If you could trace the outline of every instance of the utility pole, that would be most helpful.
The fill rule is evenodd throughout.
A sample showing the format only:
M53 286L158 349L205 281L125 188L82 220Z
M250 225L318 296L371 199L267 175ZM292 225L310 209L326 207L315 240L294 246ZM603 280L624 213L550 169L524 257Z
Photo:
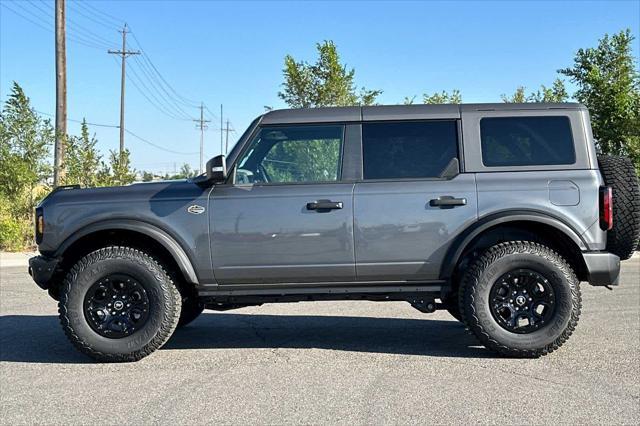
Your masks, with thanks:
M223 142L223 106L221 103L220 108L220 142L221 154L224 154L223 147L224 149Z
M230 129L229 125L230 123L228 119L226 120L225 135L226 133L225 142L225 150L224 152L225 156L228 152L228 148L229 134Z
M64 179L65 174L64 163L65 148L67 131L66 72L66 43L65 20L65 0L55 0L55 40L56 72L56 134L54 154L54 180L53 184L56 188Z
M124 149L124 135L125 131L124 120L125 91L126 61L126 57L130 55L137 55L141 53L138 51L127 51L126 46L126 35L129 31L126 23L121 31L122 37L122 50L108 50L108 54L116 54L121 56L121 86L120 109L120 156L122 156Z
M195 126L200 129L201 133L200 138L200 166L199 173L203 173L204 169L204 131L209 127L205 124L212 120L205 120L203 111L204 109L204 105L205 104L201 103L200 110L200 119L194 119L193 121L199 123Z

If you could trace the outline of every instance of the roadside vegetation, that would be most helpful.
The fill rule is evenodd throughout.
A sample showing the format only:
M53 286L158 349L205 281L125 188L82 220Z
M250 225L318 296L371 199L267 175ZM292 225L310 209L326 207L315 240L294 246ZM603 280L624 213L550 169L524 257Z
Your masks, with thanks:
M551 86L542 85L532 92L523 86L517 87L513 93L499 95L502 102L562 102L574 100L588 106L591 115L592 125L598 148L602 154L623 155L631 158L640 175L640 77L632 50L634 39L629 29L602 38L596 47L581 49L576 53L571 66L558 70L558 76L550 76ZM0 113L0 250L20 250L33 246L33 218L35 205L51 190L52 172L52 151L55 138L55 131L49 119L43 118L34 110L22 88L15 81ZM333 41L325 41L316 45L318 58L313 63L297 60L288 54L284 59L283 84L278 96L291 108L304 108L330 106L375 105L383 90L358 87L355 82L355 70L344 65ZM144 181L193 177L198 173L187 164L182 165L179 173L161 176L145 171L136 171L131 167L129 150L121 154L110 150L105 157L98 150L96 137L92 136L87 121L82 122L80 135L66 135L66 154L63 162L66 172L62 184L86 187L125 185L137 180ZM408 104L421 103L428 104L463 103L463 95L458 89L405 97L400 103ZM568 79L577 89L574 94L568 92L563 78ZM331 148L318 145L314 156L322 158L322 150Z

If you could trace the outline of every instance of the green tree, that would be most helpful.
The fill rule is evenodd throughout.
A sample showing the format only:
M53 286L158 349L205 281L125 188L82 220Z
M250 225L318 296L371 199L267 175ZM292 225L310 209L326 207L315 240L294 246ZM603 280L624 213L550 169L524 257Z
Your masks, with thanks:
M143 171L142 174L142 181L145 182L149 182L153 181L154 177L154 174L150 172L146 171Z
M133 183L135 179L135 170L130 167L130 153L128 149L126 149L121 153L111 150L110 149L109 162L109 166L111 173L107 179L108 184L115 186L122 185L127 185ZM104 175L104 165L103 167L102 175Z
M450 93L444 91L440 92L436 92L432 94L425 93L423 96L423 104L462 104L462 97L460 91L455 89Z
M86 120L83 120L81 127L81 133L80 137L74 136L67 137L67 146L65 163L66 169L65 184L78 184L84 187L94 187L103 184L100 180L100 174L101 158L96 147L97 141L95 136L90 137Z
M325 41L317 44L318 59L312 64L305 61L297 61L290 55L285 56L284 78L283 89L277 95L292 108L305 108L329 106L374 105L379 94L383 93L379 90L370 90L363 88L358 89L354 83L355 71L342 64L336 46L333 41Z
M547 87L543 85L537 91L530 94L527 100L529 102L555 102L557 103L566 102L569 97L564 83L561 79L557 78L551 87Z
M54 131L49 121L41 119L35 112L31 106L30 101L20 86L14 82L11 92L0 115L0 173L0 197L11 206L10 210L13 218L31 218L34 208L39 196L38 187L46 186L46 180L51 174L51 168L49 164L50 149L54 140Z
M186 179L195 177L198 174L197 171L193 170L189 164L185 163L183 163L178 174L176 178L179 179Z
M640 174L640 78L632 52L634 38L629 29L610 36L606 33L595 48L579 49L575 56L573 66L559 70L560 73L571 78L578 88L574 97L589 109L593 131L599 150L605 154L630 156Z
M506 103L546 102L566 102L569 97L564 82L560 79L556 79L550 88L542 84L537 91L535 91L526 96L526 88L520 85L512 95L508 95L502 94L501 97L502 101Z
M525 87L523 86L519 86L513 94L511 95L502 94L501 97L502 101L506 103L522 103L526 102Z
M403 101L403 105L413 105L415 101L416 96L415 95L411 97L406 96Z
M195 177L198 175L197 171L191 168L191 166L187 163L183 163L180 168L178 172L171 175L167 174L165 175L164 180L189 179Z
M29 99L19 85L15 81L0 114L0 250L15 250L22 249L33 244L33 214L35 205L48 191L46 180L51 174L49 151L54 139L54 131L49 121L41 119L31 107Z

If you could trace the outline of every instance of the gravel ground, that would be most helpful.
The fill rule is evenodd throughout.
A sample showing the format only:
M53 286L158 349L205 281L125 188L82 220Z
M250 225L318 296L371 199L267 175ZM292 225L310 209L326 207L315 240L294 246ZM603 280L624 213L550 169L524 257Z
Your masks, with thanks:
M0 268L0 423L109 424L135 423L228 424L302 423L377 424L436 423L636 424L640 423L640 257L623 263L622 283L613 291L583 285L583 313L576 332L559 351L537 360L502 359L484 349L446 312L424 315L405 303L327 302L268 305L220 313L205 313L189 326L176 332L165 347L142 361L131 364L96 364L75 351L63 334L57 320L55 302L33 284L23 267L7 266Z

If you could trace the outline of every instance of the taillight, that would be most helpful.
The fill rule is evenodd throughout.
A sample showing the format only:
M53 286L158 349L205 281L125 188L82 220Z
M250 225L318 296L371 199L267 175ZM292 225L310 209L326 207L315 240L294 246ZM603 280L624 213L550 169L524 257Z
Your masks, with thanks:
M601 187L599 194L600 222L600 228L607 231L612 229L613 225L613 206L612 187Z

